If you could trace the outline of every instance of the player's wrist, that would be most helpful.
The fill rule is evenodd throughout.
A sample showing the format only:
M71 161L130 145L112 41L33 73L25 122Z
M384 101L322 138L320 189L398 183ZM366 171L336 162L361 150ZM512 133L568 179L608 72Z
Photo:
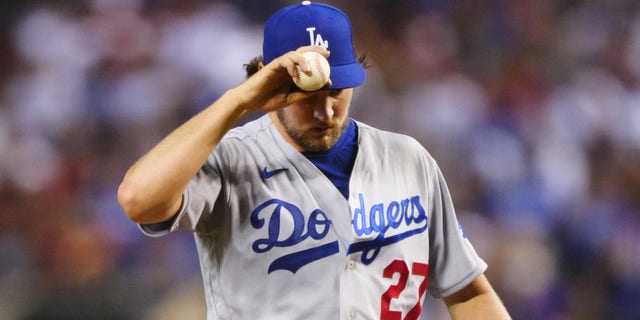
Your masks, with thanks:
M221 97L221 101L222 100L229 102L225 104L233 109L233 113L237 115L240 118L245 115L253 111L250 102L246 101L245 96L239 91L237 87L229 90Z

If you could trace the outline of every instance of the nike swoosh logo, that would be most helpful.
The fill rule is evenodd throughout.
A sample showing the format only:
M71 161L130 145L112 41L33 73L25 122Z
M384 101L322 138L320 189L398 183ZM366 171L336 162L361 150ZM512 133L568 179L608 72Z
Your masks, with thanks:
M287 171L288 171L288 168L284 168L276 169L269 171L268 172L267 167L265 167L262 172L262 176L265 180L266 179L270 178L282 172Z

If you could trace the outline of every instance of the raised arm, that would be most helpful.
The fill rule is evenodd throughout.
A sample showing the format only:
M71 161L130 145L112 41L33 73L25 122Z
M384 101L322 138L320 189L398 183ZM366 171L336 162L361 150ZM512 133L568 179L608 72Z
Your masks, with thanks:
M480 319L507 320L511 318L503 304L485 276L481 275L468 285L456 293L443 299L448 309L450 315L452 320L461 319Z
M238 86L228 91L212 104L173 131L142 157L127 171L118 189L118 201L130 219L143 224L154 223L169 220L181 207L182 195L192 177L196 174L227 131L233 127L242 117L251 112L277 110L314 94L305 92L291 92L292 77L296 75L296 64L304 71L309 71L301 52L314 50L328 57L328 52L318 46L301 47L296 52L289 52L274 60Z

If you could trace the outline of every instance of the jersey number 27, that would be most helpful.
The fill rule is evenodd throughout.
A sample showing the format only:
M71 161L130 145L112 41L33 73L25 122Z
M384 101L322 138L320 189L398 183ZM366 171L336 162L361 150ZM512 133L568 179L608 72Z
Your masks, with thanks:
M415 305L406 315L404 320L415 320L419 318L422 310L421 300L426 290L428 279L428 264L416 262L412 263L411 272L405 260L394 260L384 269L383 274L384 278L392 279L395 274L399 274L399 278L397 283L392 285L382 294L381 301L381 320L402 320L402 312L391 310L390 307L391 300L398 298L405 288L410 276L418 276L423 277L422 281L418 289L418 300Z

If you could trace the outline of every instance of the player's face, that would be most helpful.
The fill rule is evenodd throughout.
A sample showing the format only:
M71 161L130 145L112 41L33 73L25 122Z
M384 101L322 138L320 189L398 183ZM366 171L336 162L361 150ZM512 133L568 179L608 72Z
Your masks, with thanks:
M299 151L325 151L332 147L337 141L348 123L347 121L348 111L354 89L344 89L342 90L332 90L322 91L304 100L277 111L277 116L282 128L289 136L287 140L295 146Z

